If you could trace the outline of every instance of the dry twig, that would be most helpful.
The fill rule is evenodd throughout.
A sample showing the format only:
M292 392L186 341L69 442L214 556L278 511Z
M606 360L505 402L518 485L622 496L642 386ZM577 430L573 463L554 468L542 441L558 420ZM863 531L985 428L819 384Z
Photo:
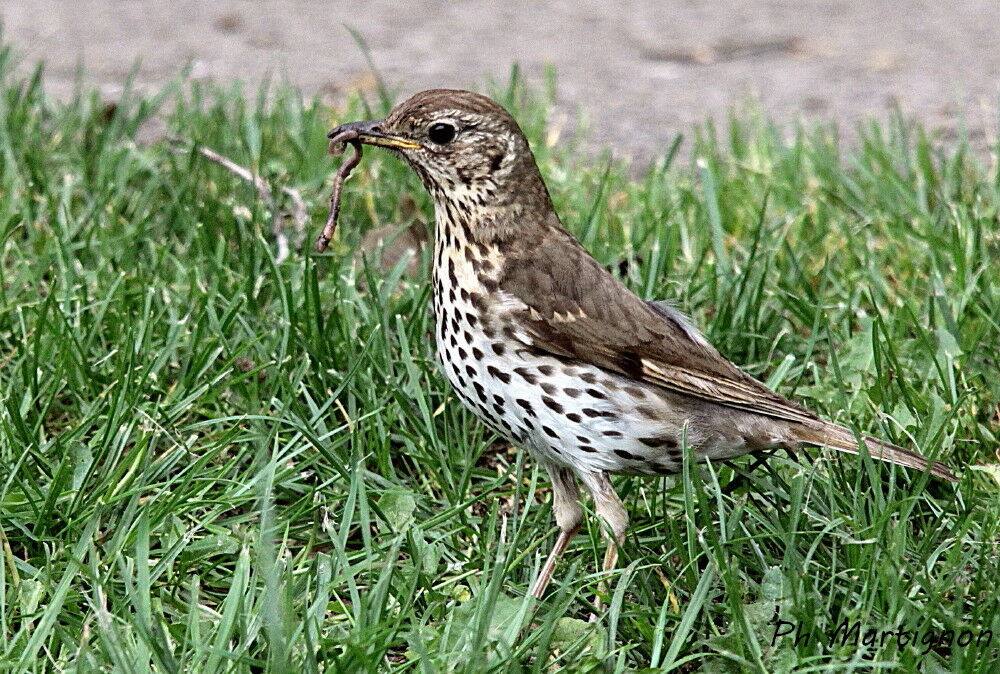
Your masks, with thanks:
M298 190L282 185L280 191L292 201L293 208L291 212L282 212L276 206L271 188L265 179L239 164L207 147L194 144L191 140L179 137L170 137L170 142L177 146L187 148L196 147L199 154L209 160L223 167L252 184L256 190L260 198L271 212L273 234L275 238L277 250L274 261L279 264L289 257L289 242L284 230L283 221L285 217L291 217L296 229L296 248L300 248L304 238L308 213L304 200Z

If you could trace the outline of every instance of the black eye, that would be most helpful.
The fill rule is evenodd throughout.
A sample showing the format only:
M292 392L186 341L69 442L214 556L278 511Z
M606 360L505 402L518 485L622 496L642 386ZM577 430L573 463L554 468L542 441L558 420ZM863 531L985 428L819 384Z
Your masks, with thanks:
M442 145L449 143L455 138L457 131L453 125L439 122L431 125L428 129L428 138L434 143Z

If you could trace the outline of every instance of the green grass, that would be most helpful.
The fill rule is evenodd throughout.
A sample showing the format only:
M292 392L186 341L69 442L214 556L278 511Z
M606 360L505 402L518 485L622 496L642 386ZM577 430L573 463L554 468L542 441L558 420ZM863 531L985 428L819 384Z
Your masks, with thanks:
M162 115L169 133L193 139L263 173L274 185L298 188L310 205L309 240L325 220L328 180L338 161L326 155L325 131L334 123L380 114L356 101L336 113L283 89L251 94L184 83L153 99L127 93L111 108L87 90L62 103L45 98L40 75L17 77L4 50L0 66L0 671L556 671L631 671L646 668L717 671L994 671L1000 652L1000 508L997 475L966 467L997 462L1000 322L1000 176L964 148L938 149L919 127L898 121L861 127L859 142L844 150L830 127L786 133L751 114L683 140L685 161L665 159L644 172L577 152L572 142L546 144L546 97L529 96L518 82L495 92L523 120L565 223L608 265L628 259L627 283L646 298L674 297L728 357L832 419L944 459L965 474L959 486L829 451L777 456L750 472L751 459L689 468L676 480L615 479L634 522L599 623L587 624L604 546L595 520L572 544L543 603L523 599L554 536L546 480L526 455L499 444L461 408L432 361L426 285L352 264L352 252L367 228L398 221L407 194L430 219L431 205L413 175L387 154L370 150L347 187L338 239L323 257L299 252L275 265L270 214L251 186L195 154L135 140L141 126ZM845 619L876 630L993 630L992 647L817 643ZM773 638L775 612L813 639Z

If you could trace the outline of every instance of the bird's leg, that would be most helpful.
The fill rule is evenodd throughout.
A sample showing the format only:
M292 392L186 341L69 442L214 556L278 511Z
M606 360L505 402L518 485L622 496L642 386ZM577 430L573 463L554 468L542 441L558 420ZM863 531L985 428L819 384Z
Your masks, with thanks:
M571 540L579 529L583 518L583 511L579 501L580 494L572 470L546 463L553 489L553 509L556 521L560 531L558 538L542 568L531 592L533 597L540 599L552 576L556 564Z
M596 512L606 523L605 537L608 541L608 545L601 571L607 573L615 568L618 558L618 546L623 542L628 523L628 514L621 501L614 489L606 472L600 472L581 476L587 488L593 496ZM594 603L598 611L602 610L603 604L600 595L606 592L605 580L603 578L599 585L598 595Z

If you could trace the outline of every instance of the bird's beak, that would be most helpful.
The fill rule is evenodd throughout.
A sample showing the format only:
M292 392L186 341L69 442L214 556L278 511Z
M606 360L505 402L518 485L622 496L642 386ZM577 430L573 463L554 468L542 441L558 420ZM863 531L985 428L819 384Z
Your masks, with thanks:
M365 144L400 149L417 149L421 147L419 143L404 137L384 133L381 129L382 120L376 121L361 121L344 124L333 129L327 134L332 143L340 143L355 140Z

